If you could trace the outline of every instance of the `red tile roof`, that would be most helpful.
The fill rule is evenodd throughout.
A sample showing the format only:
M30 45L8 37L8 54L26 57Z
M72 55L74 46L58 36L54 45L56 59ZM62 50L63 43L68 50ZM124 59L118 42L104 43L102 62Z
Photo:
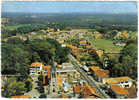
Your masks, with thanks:
M77 94L81 93L82 92L81 89L82 87L78 85L79 86L74 86L74 93Z
M45 84L46 83L45 76L43 73L43 84Z
M43 69L50 69L52 67L49 65L45 66L43 66Z
M68 96L64 94L62 94L61 93L60 98L68 98Z
M109 71L107 70L101 69L97 66L92 66L91 69L96 75L102 78L109 77Z
M109 78L104 79L104 83L113 84L122 82L132 80L131 78L127 76L123 76L123 77Z
M61 76L56 74L58 85L63 86L62 79L61 81Z
M31 97L24 95L20 95L22 96L13 96L10 98L29 98Z
M49 79L51 77L51 73L50 69L47 70L48 76Z
M42 62L35 62L30 65L32 67L39 67L44 64L40 63Z
M120 85L110 85L110 87L116 94L123 95L128 95L128 91L124 88L120 87Z

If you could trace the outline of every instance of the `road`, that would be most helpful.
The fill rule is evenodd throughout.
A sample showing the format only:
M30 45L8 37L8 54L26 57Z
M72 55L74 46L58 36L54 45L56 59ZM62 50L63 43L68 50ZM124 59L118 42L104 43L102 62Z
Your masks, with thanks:
M56 98L60 95L56 93L59 93L56 91L58 91L57 87L58 87L56 76L56 68L54 67L52 67L51 74L51 78L50 87L48 88L50 88L48 96L48 98Z
M82 65L71 55L68 55L69 59L71 60L72 64L73 64L77 67L75 67L77 71L81 74L91 87L95 88L97 92L101 98L109 98L109 96L108 95L104 93L102 89L100 89L100 87L96 84L94 79L89 77L84 70L81 69Z
M90 43L92 47L96 50L97 50L96 46L92 44L94 43L90 42L91 40L87 37L84 38L86 39L88 43Z

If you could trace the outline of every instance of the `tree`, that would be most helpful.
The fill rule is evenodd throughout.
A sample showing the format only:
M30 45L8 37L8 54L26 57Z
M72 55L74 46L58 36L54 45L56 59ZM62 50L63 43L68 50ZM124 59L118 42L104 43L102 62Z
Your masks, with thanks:
M113 66L111 70L110 70L112 75L110 76L128 76L134 79L138 78L137 77L137 46L136 42L128 42L128 43L123 49L122 51L121 49L121 53L119 58L120 64L118 61L114 60L112 61L116 62L112 64Z
M66 27L65 30L69 31L73 28L70 27Z
M2 96L5 97L9 97L19 95L23 95L24 94L26 90L24 82L18 81L17 81L15 77L12 77L8 78L6 81L5 79L4 90L2 93Z
M118 63L116 64L111 68L110 73L112 77L116 77L123 76L124 75L124 71L121 63Z
M27 90L28 93L31 89L32 91L32 81L29 77L25 82L25 87Z
M30 60L29 62L29 53L26 51L24 51L23 47L19 45L11 44L2 44L2 74L14 74L27 75L28 73Z
M44 94L41 94L39 98L47 98L46 94L42 93Z

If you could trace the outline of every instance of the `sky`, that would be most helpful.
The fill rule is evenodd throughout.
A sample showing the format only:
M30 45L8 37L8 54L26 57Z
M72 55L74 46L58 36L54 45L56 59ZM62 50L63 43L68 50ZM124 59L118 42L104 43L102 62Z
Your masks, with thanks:
M54 2L49 1L45 2L25 2L21 1L19 2L3 2L2 5L2 12L20 12L37 13L137 13L137 3L135 2L88 2L76 2L78 1L70 2L60 2L52 1Z

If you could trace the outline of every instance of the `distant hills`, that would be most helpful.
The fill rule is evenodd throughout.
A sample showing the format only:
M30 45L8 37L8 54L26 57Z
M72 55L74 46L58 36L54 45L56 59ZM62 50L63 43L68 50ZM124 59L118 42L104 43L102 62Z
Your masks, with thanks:
M67 24L69 23L73 25L80 24L128 24L137 25L137 14L135 13L131 13L117 14L101 13L15 13L7 12L3 12L2 14L2 18L7 18L11 19L12 22L28 24L29 23L45 23L43 24L51 22L61 23L65 23Z

